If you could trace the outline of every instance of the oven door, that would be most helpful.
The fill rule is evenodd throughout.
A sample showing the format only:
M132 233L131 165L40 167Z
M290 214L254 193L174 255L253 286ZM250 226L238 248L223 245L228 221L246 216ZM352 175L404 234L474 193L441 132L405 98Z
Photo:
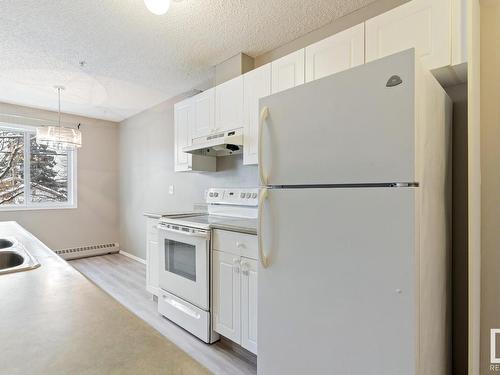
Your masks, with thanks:
M209 274L208 270L209 262L209 250L210 232L205 230L183 227L166 223L162 223L158 226L159 232L159 244L160 256L159 283L161 288L205 310L209 311Z

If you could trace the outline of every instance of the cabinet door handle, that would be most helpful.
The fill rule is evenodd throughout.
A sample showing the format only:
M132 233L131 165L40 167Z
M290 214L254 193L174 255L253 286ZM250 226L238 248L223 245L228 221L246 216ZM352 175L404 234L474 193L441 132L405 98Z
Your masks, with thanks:
M269 115L269 111L268 107L263 107L260 114L259 124L258 131L258 167L260 179L262 185L267 185L268 178L264 172L264 167L262 163L262 142L263 126L265 121L268 117Z
M240 270L240 260L238 258L234 258L236 259L233 259L233 271L237 274L239 274Z
M242 261L241 264L241 271L243 275L248 276L249 274L249 263L245 261Z

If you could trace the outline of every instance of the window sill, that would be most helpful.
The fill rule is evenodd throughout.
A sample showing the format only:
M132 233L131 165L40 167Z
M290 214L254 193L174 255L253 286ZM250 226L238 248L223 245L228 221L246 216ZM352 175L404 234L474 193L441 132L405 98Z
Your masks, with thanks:
M72 205L40 205L24 206L16 207L12 206L8 207L0 207L0 212L27 211L48 210L58 210L75 209L78 207L76 203Z

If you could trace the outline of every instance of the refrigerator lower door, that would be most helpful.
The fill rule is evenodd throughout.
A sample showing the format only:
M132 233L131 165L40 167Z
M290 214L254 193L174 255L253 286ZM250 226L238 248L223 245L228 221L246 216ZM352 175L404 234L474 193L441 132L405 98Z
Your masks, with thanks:
M330 374L349 375L411 375L415 373L416 355L416 344L415 227L415 188L341 188L325 189L312 188L308 189L268 189L261 208L261 249L270 262L266 268L259 262L258 278L258 375Z
M413 50L409 50L308 83L267 97L260 100L261 117L259 166L263 180L260 185L346 184L355 183L415 182L415 59ZM386 85L393 75L400 77L402 83L392 87Z

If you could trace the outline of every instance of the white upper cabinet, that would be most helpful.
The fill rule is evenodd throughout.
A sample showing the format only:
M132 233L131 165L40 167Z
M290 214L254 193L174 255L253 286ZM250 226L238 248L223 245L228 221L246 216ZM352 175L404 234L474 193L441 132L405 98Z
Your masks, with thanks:
M305 72L306 82L309 82L359 65L364 64L365 60L364 43L364 24L360 24L324 39L305 48Z
M191 162L192 156L182 151L183 148L191 144L191 124L194 113L194 110L192 98L190 98L175 104L174 109L175 144L175 153L174 157L175 163L175 171L186 171L191 170Z
M272 62L272 94L303 84L305 81L305 74L304 70L305 58L305 53L304 49L301 49Z
M195 123L196 112L195 97L191 97L175 104L174 109L174 169L176 172L193 171L216 171L216 158L212 157L197 155L192 155L183 151L183 148L192 144L194 123Z
M215 127L215 88L212 88L192 97L194 109L193 130L192 137L196 138L205 136L211 133Z
M428 69L440 68L451 64L451 0L412 0L381 15L366 21L366 61L368 62L400 51L414 47L417 54Z
M243 164L258 164L258 142L259 120L259 99L271 94L271 64L266 64L243 75L244 89L244 136L243 159Z
M215 87L215 111L216 115L215 120L215 131L218 132L243 127L243 76L239 76Z

